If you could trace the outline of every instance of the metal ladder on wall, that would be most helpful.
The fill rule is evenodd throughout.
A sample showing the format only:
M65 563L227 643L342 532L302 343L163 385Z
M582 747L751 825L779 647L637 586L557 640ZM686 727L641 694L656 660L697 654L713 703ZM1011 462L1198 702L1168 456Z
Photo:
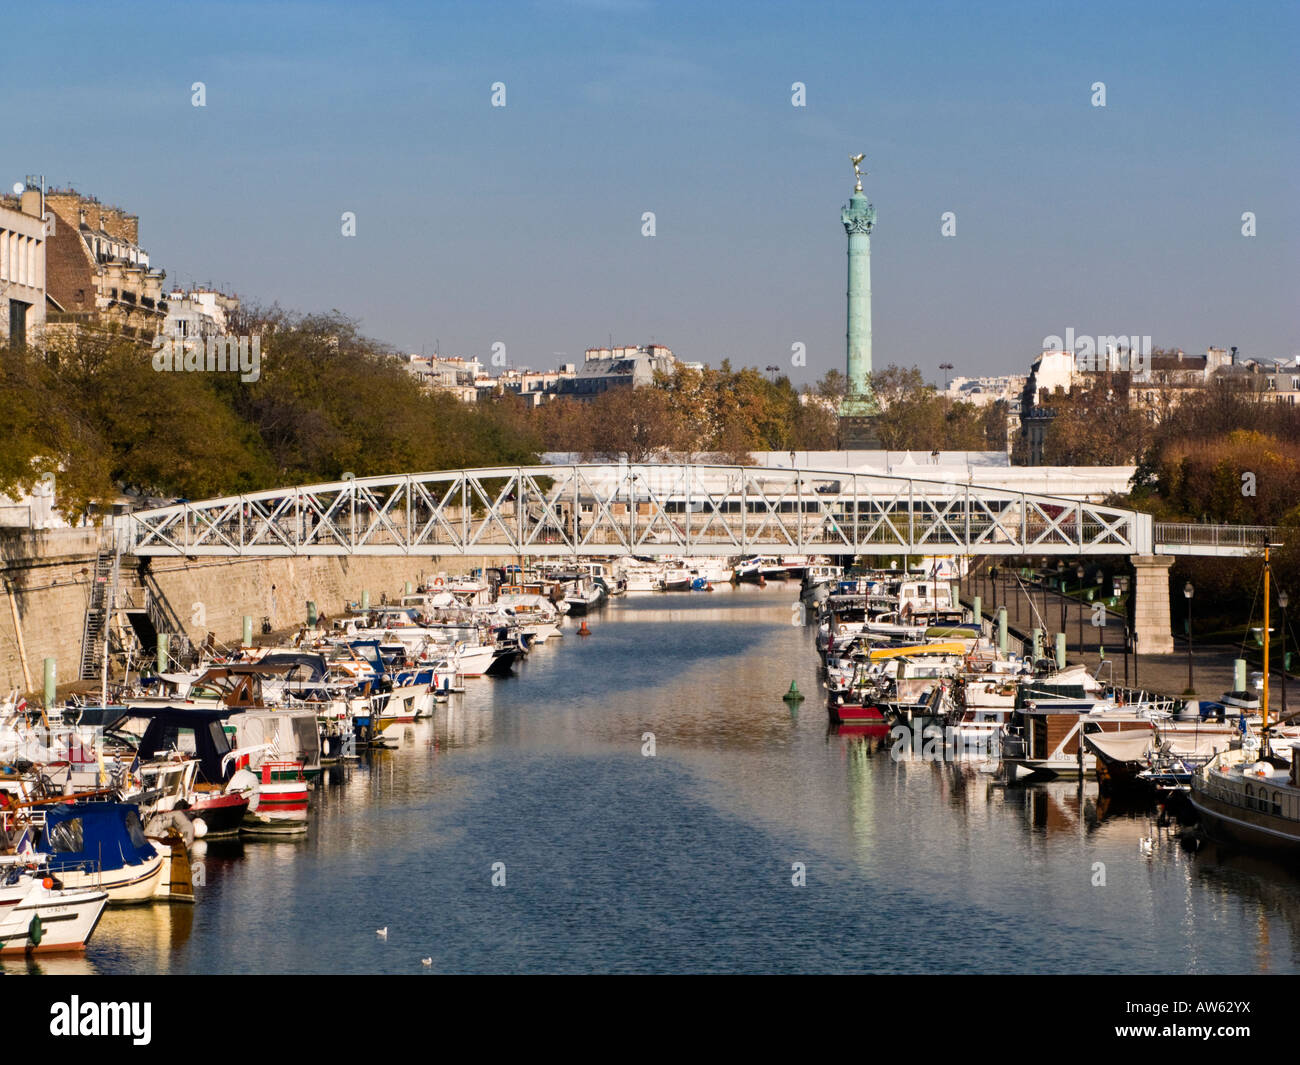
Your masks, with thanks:
M110 637L109 628L113 606L116 602L120 576L121 556L114 537L110 546L102 544L98 550L84 625L80 669L80 680L93 679L101 673L105 642Z

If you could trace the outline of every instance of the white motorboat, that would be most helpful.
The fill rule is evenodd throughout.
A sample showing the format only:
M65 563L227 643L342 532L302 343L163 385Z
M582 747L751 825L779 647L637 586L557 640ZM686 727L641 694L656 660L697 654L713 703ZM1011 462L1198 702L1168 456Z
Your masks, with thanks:
M98 888L63 888L46 867L36 865L30 855L0 855L0 954L9 955L82 951L90 940L108 901L108 893Z

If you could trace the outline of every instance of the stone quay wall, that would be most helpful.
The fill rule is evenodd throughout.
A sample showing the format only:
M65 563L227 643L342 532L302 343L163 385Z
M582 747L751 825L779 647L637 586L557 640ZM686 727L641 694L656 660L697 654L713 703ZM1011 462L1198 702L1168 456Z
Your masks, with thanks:
M146 592L159 596L196 646L211 632L225 644L240 641L244 615L253 616L256 635L265 616L277 630L306 622L308 600L324 615L335 617L368 591L372 604L399 599L408 581L418 587L422 579L440 573L453 575L504 562L493 558L370 557L360 556L259 558L144 559L123 555L119 579L119 605L143 606ZM84 627L101 539L96 528L13 532L0 536L0 558L3 562L0 610L0 691L38 692L43 686L43 658L55 658L59 687L78 680Z

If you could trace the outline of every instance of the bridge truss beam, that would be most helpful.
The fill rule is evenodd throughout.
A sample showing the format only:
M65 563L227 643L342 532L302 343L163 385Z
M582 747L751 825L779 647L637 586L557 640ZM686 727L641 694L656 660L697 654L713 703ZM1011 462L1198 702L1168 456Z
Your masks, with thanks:
M1133 555L1156 551L1152 518L1138 512L1065 498L976 485L834 470L796 470L704 464L582 464L508 467L361 478L245 494L136 512L129 517L131 550L138 556L237 557L336 555L495 556L813 554L844 555Z

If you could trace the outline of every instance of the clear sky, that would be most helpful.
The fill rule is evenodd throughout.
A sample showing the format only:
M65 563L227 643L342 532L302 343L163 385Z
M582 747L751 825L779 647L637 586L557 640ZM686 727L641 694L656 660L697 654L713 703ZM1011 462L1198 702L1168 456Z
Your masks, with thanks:
M792 343L807 345L806 381L844 363L845 238L838 216L852 189L851 153L866 152L866 189L879 214L872 242L875 364L917 364L934 380L945 360L960 374L1023 372L1049 334L1138 334L1194 352L1235 344L1248 356L1300 353L1297 158L1300 4L1200 3L669 3L658 0L540 0L530 3L208 3L43 4L6 13L0 153L3 187L35 173L139 214L142 244L175 283L214 281L255 302L351 314L367 333L405 350L487 357L498 340L514 365L548 368L603 343L666 343L683 359L790 368ZM341 235L342 212L356 212L356 237ZM956 236L941 236L943 212L956 212ZM491 106L493 82L506 84L506 107ZM792 107L792 83L806 84L806 107ZM1255 212L1257 236L1241 235L1245 211ZM206 107L191 106L195 81L206 85ZM656 236L642 236L645 211L655 212ZM1105 83L1106 107L1091 105L1097 81Z

